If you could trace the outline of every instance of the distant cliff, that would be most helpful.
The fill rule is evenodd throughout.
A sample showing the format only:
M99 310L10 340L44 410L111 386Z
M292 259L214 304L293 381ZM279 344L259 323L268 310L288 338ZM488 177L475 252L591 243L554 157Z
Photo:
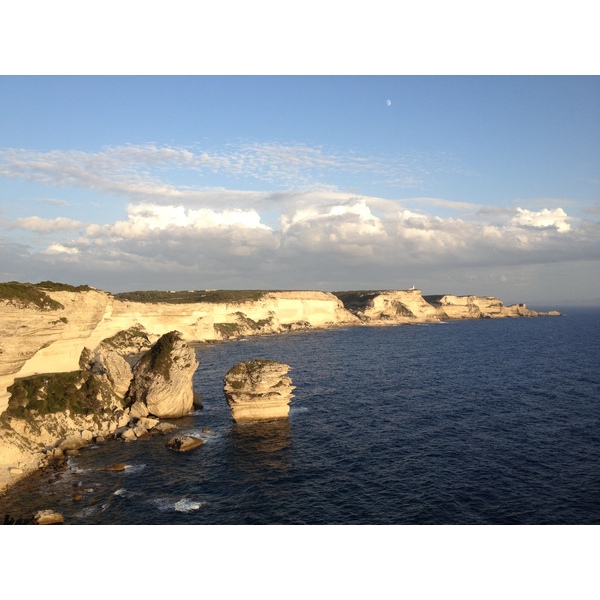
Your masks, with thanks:
M464 296L422 296L421 290L364 291L332 293L313 291L257 292L180 292L176 294L142 292L130 295L130 299L120 299L105 292L85 287L76 288L49 283L45 285L14 284L0 293L0 413L6 409L9 396L7 389L15 379L41 373L66 372L77 370L83 350L95 351L102 341L122 331L137 328L153 342L166 333L177 329L187 342L196 342L234 339L246 336L282 333L295 330L355 325L398 324L468 318L499 318L538 315L521 304L509 306L492 297Z

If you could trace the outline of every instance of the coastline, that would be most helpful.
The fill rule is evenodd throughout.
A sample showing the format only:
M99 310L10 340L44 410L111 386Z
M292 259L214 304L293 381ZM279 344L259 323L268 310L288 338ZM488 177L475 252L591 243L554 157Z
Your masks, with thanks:
M147 332L150 338L156 338L170 330L181 330L190 346L197 348L207 343L235 340L251 336L265 336L354 326L385 326L441 322L449 320L465 319L555 316L561 313L540 313L527 309L524 304L506 306L497 298L472 296L422 296L420 289L390 291L330 293L326 292L268 292L259 298L239 303L198 303L176 304L121 301L106 293L97 290L75 291L68 290L48 291L47 295L63 309L48 311L4 304L4 314L0 309L0 328L4 337L8 329L6 314L17 323L17 330L34 329L35 335L28 336L19 335L17 342L36 341L39 346L30 348L31 358L23 362L19 369L9 374L4 367L5 401L0 410L4 412L8 404L7 389L15 379L35 374L68 371L78 367L80 355L85 347L92 351L103 340L116 333L137 327ZM28 454L7 451L7 447L0 447L0 496L16 482L41 469L40 463L46 456L43 450ZM140 353L131 351L130 357ZM42 325L35 331L35 324ZM2 345L8 346L3 338Z

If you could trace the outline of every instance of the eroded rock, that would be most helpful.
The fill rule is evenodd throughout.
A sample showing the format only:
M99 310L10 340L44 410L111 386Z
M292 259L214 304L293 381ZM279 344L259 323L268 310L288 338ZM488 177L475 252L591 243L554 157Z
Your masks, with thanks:
M293 396L292 392L295 387L291 385L291 379L286 375L290 369L289 365L265 359L258 359L250 361L245 361L233 367L226 375L224 379L224 391L226 399L232 411L232 418L237 423L259 421L264 421L287 418L289 411L289 403Z
M194 350L184 341L179 332L173 331L162 336L140 360L134 368L132 380L128 395L129 402L133 405L137 402L145 404L149 414L159 418L175 418L183 416L193 410L193 398L192 379L198 365Z

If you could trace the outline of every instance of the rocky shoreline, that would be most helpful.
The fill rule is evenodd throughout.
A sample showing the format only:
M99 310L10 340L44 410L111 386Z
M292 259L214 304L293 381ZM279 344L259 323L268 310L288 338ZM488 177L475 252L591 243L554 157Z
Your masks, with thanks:
M83 446L113 438L132 441L170 425L160 419L181 417L200 406L190 384L198 364L192 345L255 336L343 326L387 325L432 322L455 319L555 316L558 312L538 313L521 304L506 306L497 298L472 296L423 296L417 289L368 292L266 292L250 300L231 303L138 303L118 300L106 293L88 288L82 290L56 284L60 289L27 288L27 293L40 294L41 302L0 297L0 392L4 399L0 407L0 494L25 475L40 469L61 469L65 459ZM240 364L231 371L225 383L225 396L231 407L234 421L286 417L292 389L285 366L261 365L265 375L252 384L239 382ZM271 402L257 409L256 399L262 395Z

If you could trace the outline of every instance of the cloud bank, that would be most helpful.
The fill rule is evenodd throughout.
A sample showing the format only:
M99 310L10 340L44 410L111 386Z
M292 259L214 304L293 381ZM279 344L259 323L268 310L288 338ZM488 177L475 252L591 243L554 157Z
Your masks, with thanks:
M330 152L305 146L248 144L213 152L150 145L112 147L93 153L69 151L37 152L14 149L0 151L0 176L60 188L92 190L102 198L108 195L125 200L121 218L101 223L64 217L22 216L4 224L8 237L24 231L37 235L37 247L5 236L1 248L6 266L3 279L55 278L63 281L104 285L107 289L215 287L342 289L368 287L397 287L415 279L442 281L453 273L462 275L482 269L498 274L498 282L511 280L510 270L529 265L551 265L600 260L600 226L596 221L577 218L555 204L534 210L512 206L491 207L436 198L389 199L342 191L332 182L337 174L360 172L410 186L425 173L407 157L395 160ZM249 178L266 186L267 190L199 185L212 173L226 175L225 182L235 183L237 177ZM69 210L57 198L52 203L54 211ZM177 183L182 172L187 173L186 184Z

